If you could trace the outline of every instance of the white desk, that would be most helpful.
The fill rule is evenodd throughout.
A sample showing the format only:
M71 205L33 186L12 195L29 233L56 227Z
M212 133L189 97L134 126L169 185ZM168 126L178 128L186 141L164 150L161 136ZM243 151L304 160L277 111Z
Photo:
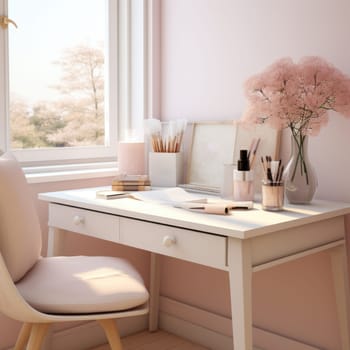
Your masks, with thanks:
M230 216L222 216L196 213L177 208L138 201L128 198L113 200L95 199L95 189L84 189L40 194L39 198L49 202L49 255L59 251L60 241L60 229L68 230L152 252L152 260L150 329L157 329L159 281L157 277L157 253L228 271L230 282L231 305L233 318L234 350L249 350L253 348L252 337L252 272L267 268L312 254L327 250L331 253L339 322L343 350L350 350L349 325L349 293L345 260L345 237L344 216L350 213L350 204L320 201L314 201L312 205L298 206L287 205L285 211L273 213L260 210L257 204L253 210L234 211Z

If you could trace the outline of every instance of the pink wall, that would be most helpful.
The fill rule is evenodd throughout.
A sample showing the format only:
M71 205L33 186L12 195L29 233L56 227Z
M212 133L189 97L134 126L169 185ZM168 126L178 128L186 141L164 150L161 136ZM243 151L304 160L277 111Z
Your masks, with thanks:
M161 70L160 113L164 119L186 117L190 120L215 120L239 118L244 107L242 83L248 76L260 70L277 58L288 55L296 59L305 55L321 55L350 74L350 51L346 47L350 33L348 18L350 4L349 0L297 0L291 1L269 0L265 1L227 0L161 0ZM336 324L335 304L332 286L329 259L325 253L264 271L254 274L254 322L257 326L331 350L339 349L339 336ZM162 257L161 294L226 316L230 315L227 273L198 265ZM350 202L350 183L348 176L350 169L350 158L339 151L350 149L350 121L333 115L330 124L318 137L311 140L310 152L319 177L318 197ZM102 241L71 235L62 254L104 254L128 256L143 275L148 283L148 255L142 251L108 244ZM34 198L40 192L109 184L111 179L101 179L32 185ZM19 325L0 315L0 349L4 349L13 344ZM37 201L43 232L45 246L47 237L47 204ZM285 158L288 154L288 136L281 149Z
M285 56L291 56L294 60L307 55L320 55L350 75L350 51L346 47L350 33L348 17L350 6L349 0L301 0L291 1L269 0L265 1L227 0L162 0L161 43L161 117L166 120L185 117L191 120L217 120L239 118L244 107L242 84L249 76L261 70L276 59ZM265 271L254 274L254 322L257 326L328 349L339 349L339 335L336 323L336 313L329 258L326 253L310 257ZM330 123L318 137L310 139L310 156L317 171L319 183L317 197L350 202L350 159L341 151L350 149L350 121L338 115L332 114ZM225 315L230 315L227 275L223 272L163 257L163 267L168 271L162 274L161 294ZM286 159L289 153L289 134L282 143L282 156Z

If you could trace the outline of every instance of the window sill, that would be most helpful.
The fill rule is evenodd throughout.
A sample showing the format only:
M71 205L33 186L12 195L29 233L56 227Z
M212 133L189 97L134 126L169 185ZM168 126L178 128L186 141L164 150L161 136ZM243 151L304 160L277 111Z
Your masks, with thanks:
M23 168L26 176L27 182L31 184L36 183L40 183L55 182L85 179L106 177L115 176L118 170L117 166L115 162L114 162L99 164L100 163L79 164L72 164L65 166L57 166L35 167L27 167Z

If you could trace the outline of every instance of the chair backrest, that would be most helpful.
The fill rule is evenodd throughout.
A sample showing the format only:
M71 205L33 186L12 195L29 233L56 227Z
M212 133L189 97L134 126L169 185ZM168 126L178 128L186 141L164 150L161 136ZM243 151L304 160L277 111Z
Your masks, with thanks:
M33 266L40 256L41 248L41 231L37 212L33 202L32 194L28 185L24 174L17 160L10 153L5 153L0 158L0 250L8 270L14 282L20 280L26 273Z

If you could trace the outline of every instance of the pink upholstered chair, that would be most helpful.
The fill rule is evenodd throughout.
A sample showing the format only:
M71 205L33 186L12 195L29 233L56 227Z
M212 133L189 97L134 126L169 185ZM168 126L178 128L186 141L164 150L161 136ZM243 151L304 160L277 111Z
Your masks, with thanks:
M90 257L86 256L66 257L41 257L41 233L37 215L25 177L17 161L9 154L0 156L0 312L14 319L24 323L15 346L14 350L39 350L49 325L54 322L96 320L102 325L112 350L122 350L119 334L115 322L116 318L127 317L148 313L148 293L138 272L125 260L112 257Z

